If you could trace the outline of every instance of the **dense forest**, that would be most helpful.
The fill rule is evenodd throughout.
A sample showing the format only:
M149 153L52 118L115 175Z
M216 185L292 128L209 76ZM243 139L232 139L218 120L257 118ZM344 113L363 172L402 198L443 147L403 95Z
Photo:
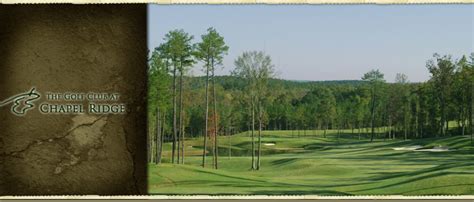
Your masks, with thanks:
M351 130L350 134L362 139L373 141L379 139L402 139L406 140L436 137L463 135L473 136L474 54L455 56L434 54L432 58L427 58L426 67L421 67L430 73L430 79L424 82L410 82L408 77L402 73L397 74L394 83L388 82L383 73L376 68L368 72L361 72L361 80L321 81L293 81L279 79L269 55L261 51L243 52L236 60L232 72L225 76L215 76L215 70L222 67L222 61L230 47L226 46L224 39L215 29L211 28L198 40L182 30L172 30L165 36L162 44L151 51L149 61L148 102L149 162L160 163L164 143L172 143L172 163L185 163L185 140L191 138L203 138L204 144L202 166L206 166L206 158L208 154L213 154L213 167L218 169L218 136L229 136L248 131L252 138L252 169L258 170L260 165L261 130L278 130L299 131L295 138L312 130ZM197 68L206 75L197 77L189 74L191 68Z

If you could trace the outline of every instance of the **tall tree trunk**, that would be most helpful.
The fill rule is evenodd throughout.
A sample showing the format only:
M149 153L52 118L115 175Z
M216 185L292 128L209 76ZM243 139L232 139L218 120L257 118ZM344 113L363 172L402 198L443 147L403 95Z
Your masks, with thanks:
M404 130L404 140L407 140L407 128L406 124L407 125L405 120L404 127L403 126Z
M218 125L217 120L218 122L217 113L217 102L216 91L215 84L216 86L215 77L214 67L212 70L213 86L213 90L214 108L213 112L214 114L214 129L215 127L214 133L215 131L214 138L214 165L215 169L218 169ZM213 61L211 61L211 65L213 66Z
M392 131L392 135L393 139L396 139L396 133L398 129L397 125L399 124L395 124L394 126L394 130Z
M473 138L474 134L474 128L473 123L474 115L473 117L474 105L474 86L471 82L470 88L471 88L470 104L469 117L469 121L471 136L471 144L473 144L474 142Z
M181 114L181 92L181 87L180 83L181 75L180 75L177 82L178 82L177 97L177 124L176 128L177 132L177 164L180 164L181 162ZM182 73L180 72L179 72L180 74Z
M404 118L404 137L406 141L408 139L407 135L408 137L408 123L407 125L408 119L406 110L407 110L405 107Z
M324 130L323 137L326 138L326 132L328 128L328 121L325 121L325 126Z
M175 163L180 164L181 162L181 131L179 121L179 116L176 118L178 119L177 130L177 144L176 148L177 150L176 155L177 153L177 160L176 158L177 162Z
M415 137L418 138L419 138L419 119L418 115L419 111L419 103L418 99L416 103L415 114Z
M178 88L178 101L177 106L178 104L177 121L178 138L177 145L177 163L180 164L181 164L182 154L182 129L181 131L182 125L182 101L183 98L182 93L182 78L183 74L182 70L179 71Z
M358 123L358 138L360 141L361 137L361 125L359 121Z
M391 116L388 116L388 130L387 128L388 132L387 130L388 134L388 139L391 140L392 139L391 126Z
M289 129L291 132L291 136L294 137L294 130L293 129L295 128L293 128L291 123L289 123Z
M423 137L423 132L424 124L422 120L422 124L420 128L420 139L424 138Z
M155 163L158 164L160 161L160 157L161 157L159 152L161 148L160 149L161 135L161 125L160 120L161 116L160 112L159 107L157 107L156 116L156 129L155 134L156 132L156 141L155 145L156 145L155 159Z
M147 145L148 153L147 157L148 163L154 163L152 162L153 152L153 138L152 140L153 127L151 126L148 127L148 131L147 140L148 138Z
M160 148L158 152L158 158L157 163L161 163L162 159L163 147L165 132L165 127L166 113L165 110L162 114L160 122L160 137L159 148Z
M181 158L181 163L184 164L185 152L185 125L183 125L185 124L181 125L181 152L182 157Z
M257 163L257 168L255 169L259 170L260 168L261 163L260 159L261 155L261 139L262 125L262 121L263 117L262 112L262 108L263 107L259 106L259 123L258 140L258 146Z
M209 100L208 96L209 86L209 68L207 64L206 69L206 75L205 94L205 103L206 107L205 112L205 124L204 143L203 150L202 163L202 167L205 167L206 163L206 158L208 133L208 129L209 111Z
M180 97L179 111L180 109L179 120L179 126L180 131L179 133L181 137L180 136L180 140L181 146L180 144L181 150L181 164L184 164L184 149L185 151L184 144L184 119L183 92L183 74L184 74L183 70L181 70L180 75L180 87L179 91ZM181 65L181 69L183 68Z
M355 124L354 121L351 125L351 135L353 138L354 134L354 126Z
M444 136L446 135L447 127L445 128L446 121L445 110L445 106L444 95L442 95L441 102L441 122L440 120L441 124L441 135Z
M251 129L250 122L247 122L247 137L251 137L251 133L250 135Z
M252 162L251 169L254 170L256 169L255 160L255 142L254 138L255 124L255 106L253 98L252 99L252 107L251 105L252 109L252 121L251 128L252 126L251 132L252 150Z
M467 109L465 109L465 107L464 102L461 107L461 113L460 117L462 125L461 128L462 126L462 136L466 135L465 134L465 127L466 129L468 115L467 114ZM466 101L467 103L467 100Z
M176 100L176 65L173 70L173 134L172 153L172 163L175 163L176 148L177 140L177 120L176 109L177 105Z
M231 152L232 154L231 147L232 147L231 138L233 133L233 129L231 127L228 132L228 143L229 143L228 147L229 147L228 151L229 159L231 159Z
M371 139L370 141L372 142L374 137L375 131L374 125L375 117L375 104L376 98L375 93L376 91L374 86L373 89L372 95L371 112Z
M148 127L147 140L147 152L148 150L147 161L148 163L152 163L153 150L151 149L153 149L152 142L153 144L152 136L153 130L152 132L152 127L150 126Z

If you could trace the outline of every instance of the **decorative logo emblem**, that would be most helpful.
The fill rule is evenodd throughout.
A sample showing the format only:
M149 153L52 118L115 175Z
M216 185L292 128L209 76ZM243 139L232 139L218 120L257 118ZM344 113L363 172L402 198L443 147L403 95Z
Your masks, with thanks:
M41 96L36 90L34 87L31 90L20 94L15 95L5 100L0 102L0 107L6 106L7 105L12 104L11 109L11 111L14 115L21 116L25 115L27 111L32 110L35 106L34 101L38 100Z

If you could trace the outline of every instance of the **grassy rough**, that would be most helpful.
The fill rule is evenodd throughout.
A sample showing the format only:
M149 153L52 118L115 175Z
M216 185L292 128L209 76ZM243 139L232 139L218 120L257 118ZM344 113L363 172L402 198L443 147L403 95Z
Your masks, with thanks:
M249 170L251 161L250 154L251 142L246 132L232 137L229 143L229 137L220 137L220 148L219 171L211 168L212 156L208 154L208 166L204 168L200 167L202 150L202 139L191 139L186 141L186 152L185 165L174 165L169 163L170 145L165 145L163 164L157 165L149 164L149 193L154 194L227 194L290 195L299 194L328 195L474 195L474 149L470 144L470 137L462 136L416 140L386 140L380 139L370 142L366 139L359 140L358 135L348 133L337 136L334 131L329 131L327 138L322 138L321 131L307 132L305 137L301 131L299 138L295 133L280 131L265 131L263 142L276 144L272 146L263 146L262 167L261 171L253 171ZM442 146L449 147L453 151L441 152L401 151L392 150L395 147L402 147L420 145L425 147ZM229 144L232 152L229 158Z

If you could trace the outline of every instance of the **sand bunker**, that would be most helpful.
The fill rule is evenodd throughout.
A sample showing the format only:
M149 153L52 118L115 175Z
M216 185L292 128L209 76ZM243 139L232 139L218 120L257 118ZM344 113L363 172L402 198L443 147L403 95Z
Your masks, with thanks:
M421 149L424 147L419 145L413 145L415 146L403 147L399 147L393 148L393 150L402 151L413 151L436 152L441 152L452 151L449 148L441 146L434 147L429 149Z
M431 149L424 149L414 150L417 151L421 151L436 152L443 152L450 151L450 149L446 147L438 146L440 147L435 147Z
M274 143L264 143L265 146L274 146L276 144Z
M393 148L393 150L397 150L408 151L412 151L422 148L422 146L418 145L413 145L415 146L403 147L399 147Z

